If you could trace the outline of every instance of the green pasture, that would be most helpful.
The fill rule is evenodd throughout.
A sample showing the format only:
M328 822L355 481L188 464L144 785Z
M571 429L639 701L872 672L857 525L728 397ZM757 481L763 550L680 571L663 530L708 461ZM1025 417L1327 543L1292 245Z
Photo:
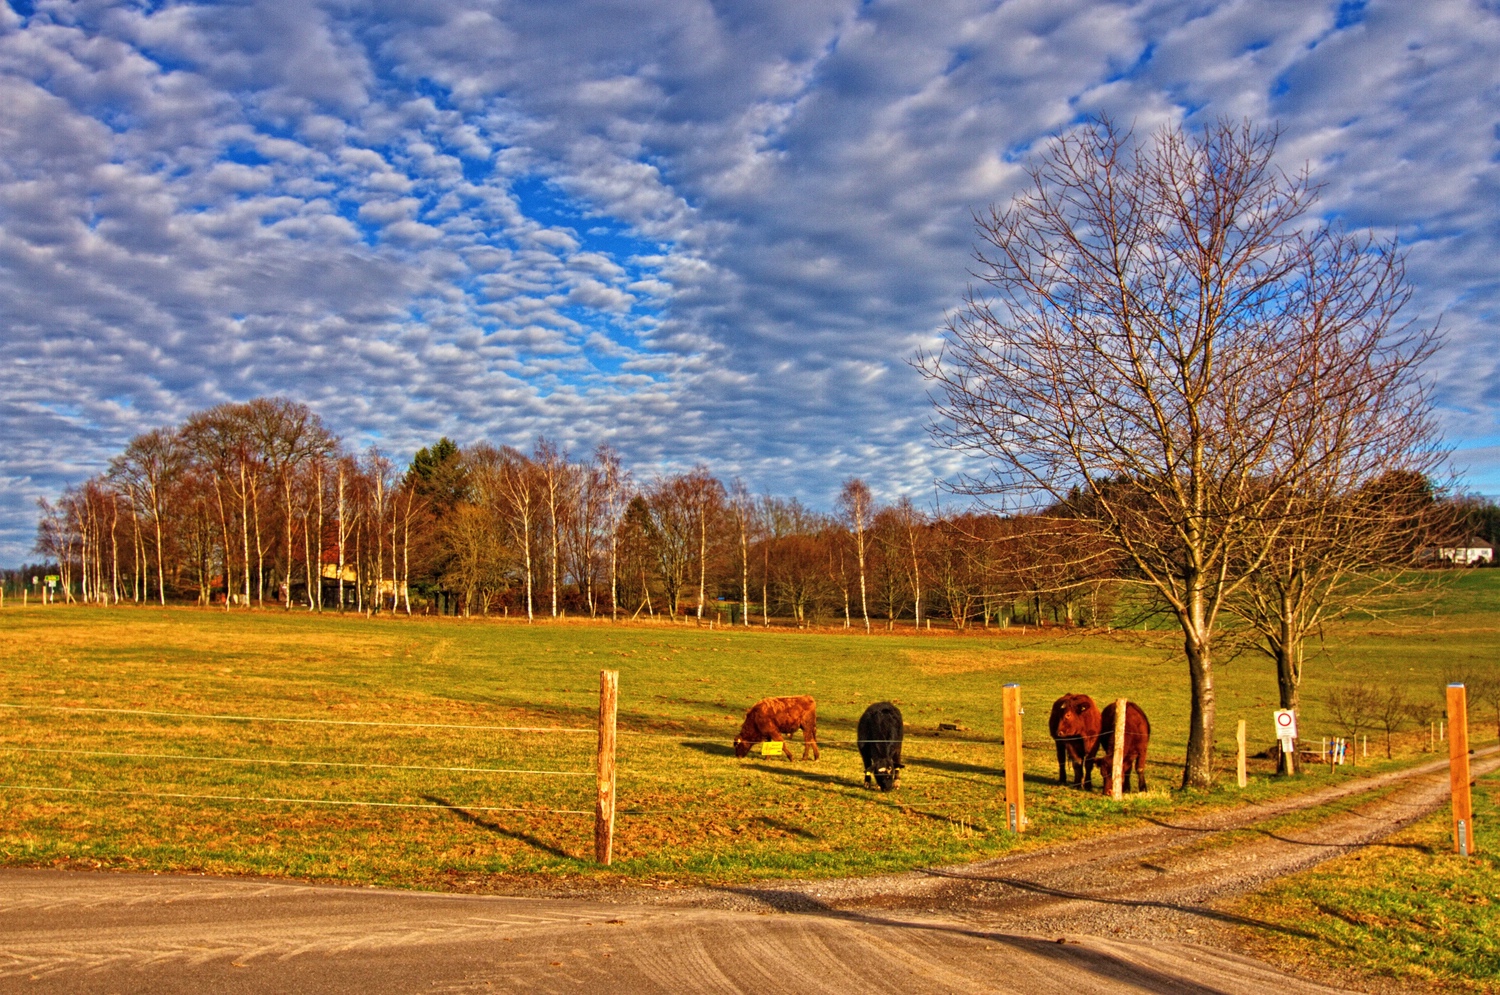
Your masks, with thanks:
M444 889L501 889L584 879L726 883L764 877L860 874L984 858L1014 848L1108 830L1139 818L1266 797L1385 767L1374 733L1368 763L1283 782L1259 759L1244 794L1225 776L1212 792L1177 793L1187 720L1186 675L1175 636L1163 631L993 630L895 634L710 628L685 625L401 618L162 608L13 607L0 613L0 862L14 866L84 866L270 875ZM1317 699L1338 681L1399 682L1438 703L1446 669L1458 658L1492 665L1500 656L1500 570L1460 574L1442 601L1394 620L1352 622L1331 630L1325 653L1308 664L1303 741L1335 732ZM1050 701L1068 690L1138 701L1153 721L1149 793L1120 804L1057 786L1055 757L1044 726ZM730 743L747 707L761 697L796 692L817 697L822 760L734 759ZM613 868L593 866L591 811L598 671L620 670L619 815ZM1249 719L1252 751L1269 747L1276 686L1268 662L1246 653L1218 665L1218 737L1223 771L1232 771L1235 719ZM899 790L887 795L864 790L853 728L865 705L897 699L907 721L906 769ZM999 705L1004 683L1019 682L1026 708L1029 831L1022 841L1004 831ZM1426 727L1399 736L1396 764L1428 756ZM344 724L226 720L209 715L331 720ZM1476 716L1475 740L1493 739L1494 726Z
M1453 852L1451 816L1447 808L1431 815L1387 839L1275 883L1263 891L1232 903L1231 911L1267 925L1245 930L1245 941L1252 950L1298 972L1346 984L1351 970L1434 991L1500 992L1500 774L1478 778L1473 794L1478 850L1474 856L1461 857Z

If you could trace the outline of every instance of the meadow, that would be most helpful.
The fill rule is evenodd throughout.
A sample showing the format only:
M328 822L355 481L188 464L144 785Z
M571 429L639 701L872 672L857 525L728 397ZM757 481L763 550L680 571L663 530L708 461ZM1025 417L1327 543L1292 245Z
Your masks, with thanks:
M1270 665L1251 653L1220 661L1217 672L1220 778L1212 791L1176 792L1186 737L1186 677L1178 637L1167 631L996 630L875 633L593 622L342 616L172 608L14 607L0 610L0 862L12 866L68 866L259 875L451 890L502 890L622 881L726 884L760 878L862 874L965 861L1121 827L1141 818L1235 804L1430 758L1427 727L1398 734L1393 762L1372 733L1368 760L1290 780L1272 776L1269 760L1252 760L1250 788L1233 787L1234 720L1247 718L1253 752L1269 747L1276 686ZM1500 570L1457 574L1441 600L1396 618L1338 624L1306 671L1303 742L1337 733L1319 699L1351 678L1406 685L1414 697L1440 702L1442 681L1455 664L1492 665L1500 656ZM1067 690L1137 700L1152 718L1151 791L1119 803L1059 786L1045 719L1051 700ZM747 707L763 696L800 693L817 697L822 760L735 759L730 744ZM592 769L599 669L620 670L619 812L613 867L592 864ZM907 721L906 769L895 793L865 790L853 730L865 705L895 699ZM1029 831L1020 838L1004 830L999 701L1004 683L1019 682L1025 707ZM1495 726L1475 712L1475 743L1494 741Z
M1278 882L1229 906L1234 913L1283 927L1277 930L1247 929L1243 938L1248 950L1301 974L1347 984L1352 972L1431 990L1458 992L1500 992L1500 832L1500 773L1478 778L1474 790L1475 823L1483 837L1478 853L1464 858L1453 852L1450 813L1444 808L1384 840Z

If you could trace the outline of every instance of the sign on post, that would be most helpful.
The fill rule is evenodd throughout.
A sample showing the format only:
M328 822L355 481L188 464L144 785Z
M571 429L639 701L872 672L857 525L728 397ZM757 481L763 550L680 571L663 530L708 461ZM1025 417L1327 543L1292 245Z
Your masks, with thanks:
M1295 742L1297 735L1297 728L1295 711L1288 709L1278 709L1273 712L1273 722L1275 734L1280 743L1282 753L1294 757ZM1295 769L1295 763L1289 763L1284 765L1286 771L1290 772Z
M1461 682L1447 685L1447 714L1450 751L1450 779L1455 851L1464 857L1476 853L1470 785L1471 781L1468 748L1466 687Z
M1010 831L1018 833L1024 831L1026 820L1024 809L1021 706L1019 685L1013 683L1002 686L1002 700L1007 826Z

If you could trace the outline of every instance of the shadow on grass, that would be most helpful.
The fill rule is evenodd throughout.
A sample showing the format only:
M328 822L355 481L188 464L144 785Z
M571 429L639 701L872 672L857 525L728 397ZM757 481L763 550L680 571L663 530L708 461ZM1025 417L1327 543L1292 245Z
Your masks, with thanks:
M429 795L420 796L429 803L441 806L471 825L517 841L561 859L572 860L578 859L575 855L561 850L526 833L507 828L456 805L441 797Z
M728 743L717 743L690 741L679 743L682 747L711 756L719 756L734 758L734 750L732 745Z
M808 840L819 840L820 836L804 828L779 820L764 816L758 816L750 820L768 828L787 833Z
M908 752L902 759L908 767L920 767L957 774L973 774L997 777L1002 775L1003 771L994 767L967 763L957 761L937 760L910 756Z

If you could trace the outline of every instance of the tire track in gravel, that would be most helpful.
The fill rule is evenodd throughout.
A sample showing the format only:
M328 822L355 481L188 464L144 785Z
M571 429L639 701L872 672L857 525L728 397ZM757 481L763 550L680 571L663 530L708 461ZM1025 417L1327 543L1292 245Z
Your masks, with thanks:
M1173 822L1150 820L1144 827L969 865L870 878L729 889L728 907L757 903L784 911L837 913L918 911L1006 929L1096 935L1133 934L1145 927L1153 934L1208 940L1222 933L1222 927L1248 922L1212 908L1215 902L1254 890L1274 879L1302 871L1325 860L1381 840L1447 803L1449 792L1447 759L1403 770L1347 782L1269 803L1242 806ZM1477 751L1471 762L1474 777L1500 768L1500 746ZM1314 817L1310 822L1280 831L1264 825L1300 812ZM1324 814L1315 810L1345 800L1355 803Z

